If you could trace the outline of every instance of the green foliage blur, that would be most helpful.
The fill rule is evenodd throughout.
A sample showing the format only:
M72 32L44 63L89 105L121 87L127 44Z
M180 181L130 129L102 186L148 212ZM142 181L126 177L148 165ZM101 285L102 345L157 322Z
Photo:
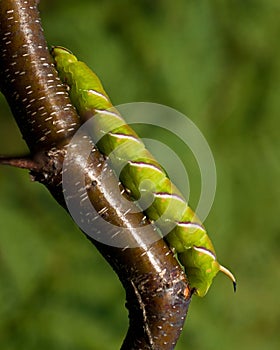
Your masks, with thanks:
M205 135L214 155L217 171L217 192L211 212L205 223L212 239L221 262L232 269L238 280L238 291L233 295L231 283L222 275L217 276L207 296L203 299L193 298L185 326L176 349L275 350L280 348L279 326L280 322L279 290L280 286L280 226L279 222L280 196L280 141L279 134L280 88L280 46L280 2L276 0L237 0L189 1L145 0L139 1L117 0L41 0L40 6L43 25L49 45L61 45L70 49L95 70L102 80L114 104L138 101L156 102L173 107L190 117ZM95 249L80 232L71 219L56 203L42 185L31 182L27 171L1 166L0 174L0 350L31 350L35 349L72 350L119 350L128 325L124 292L115 274ZM0 107L0 154L22 154L27 150L5 101L1 96ZM195 173L191 178L194 188L198 188Z

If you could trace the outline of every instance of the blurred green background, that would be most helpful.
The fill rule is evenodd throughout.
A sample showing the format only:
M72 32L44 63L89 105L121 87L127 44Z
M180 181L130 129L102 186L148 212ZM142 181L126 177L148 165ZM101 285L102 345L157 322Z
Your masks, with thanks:
M62 0L41 0L41 13L48 44L68 47L97 72L115 104L138 101L156 102L173 107L190 117L204 134L214 154L217 170L217 190L214 205L205 223L215 245L220 260L233 270L238 279L238 292L234 295L227 279L219 274L205 299L193 298L185 326L176 349L275 350L280 348L280 304L279 299L280 277L280 228L279 219L280 189L279 185L280 169L279 115L280 105L280 46L280 2L276 0L250 0L176 1L144 0L140 1ZM26 171L4 167L0 167L0 346L2 350L63 349L95 349L114 350L120 347L128 325L124 294L118 279L104 260L42 186L31 182ZM22 154L27 149L1 95L0 140L0 154ZM194 192L191 196L191 203L196 201L199 184L195 171L190 170L190 182Z

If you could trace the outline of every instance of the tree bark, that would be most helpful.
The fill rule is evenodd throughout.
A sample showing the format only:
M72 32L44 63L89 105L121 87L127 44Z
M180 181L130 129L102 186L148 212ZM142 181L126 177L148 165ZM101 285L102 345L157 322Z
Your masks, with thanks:
M69 142L80 126L80 119L72 105L65 88L59 79L55 69L44 37L37 6L38 0L0 0L0 87L8 102L14 117L30 150L30 155L25 157L1 158L0 163L29 169L33 178L46 186L58 203L68 210L63 194L62 179L63 164ZM88 196L92 205L109 223L122 228L127 228L126 242L128 247L134 246L137 241L137 248L118 248L101 242L89 236L86 236L96 247L116 272L125 289L130 322L129 328L121 349L173 349L181 332L191 297L191 293L184 273L163 239L156 238L152 244L147 244L145 236L136 229L145 226L145 232L153 237L158 234L142 213L132 213L136 207L127 213L122 213L112 193L101 184L101 171L105 160L93 144L88 161L78 155L72 159L71 168L76 172L82 172L86 185L82 188L80 184L76 184L76 192L82 201L82 192ZM112 170L106 167L112 186L119 186L117 179L111 175ZM109 229L100 233L109 239L113 239Z

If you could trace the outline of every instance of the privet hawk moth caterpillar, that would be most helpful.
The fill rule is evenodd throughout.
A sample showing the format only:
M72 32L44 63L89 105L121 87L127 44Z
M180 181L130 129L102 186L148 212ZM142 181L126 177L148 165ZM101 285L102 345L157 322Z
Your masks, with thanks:
M148 218L156 222L161 231L166 232L169 223L173 224L171 231L164 237L170 247L177 255L179 260L184 267L188 278L195 294L202 297L206 294L214 278L220 270L232 280L235 291L236 283L234 275L226 268L218 263L213 245L200 221L184 199L181 193L169 179L163 168L152 156L136 133L127 125L123 125L123 120L118 111L114 108L99 79L86 64L80 61L68 50L61 47L53 47L52 52L60 77L69 87L70 97L80 116L84 121L96 114L100 116L94 119L94 130L111 130L98 141L97 145L101 152L108 156L114 151L113 166L118 167L125 164L120 174L120 181L129 191L134 199L140 199L140 204L144 209L147 205L141 195L145 192L153 196L153 202L144 210ZM139 189L145 182L144 192Z

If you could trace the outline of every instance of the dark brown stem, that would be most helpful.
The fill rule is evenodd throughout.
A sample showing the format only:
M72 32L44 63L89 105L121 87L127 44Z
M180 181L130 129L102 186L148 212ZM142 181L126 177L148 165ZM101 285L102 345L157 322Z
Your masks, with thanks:
M7 165L19 168L26 169L34 171L38 171L39 170L37 162L36 162L29 157L30 156L22 157L1 157L0 155L0 165Z
M61 143L71 137L79 124L79 119L60 80L52 62L44 36L35 0L19 0L7 1L1 0L1 44L1 74L0 87L7 100L28 146L33 154L45 148L57 147Z
M71 164L73 179L76 173L83 173L86 186L76 183L72 184L82 208L84 195L88 197L96 212L88 211L85 216L80 218L83 223L89 216L94 224L100 215L114 227L127 228L125 237L126 247L120 248L100 242L98 236L87 236L117 273L126 291L130 322L129 329L121 349L173 349L180 334L188 308L191 295L187 282L186 277L164 241L158 238L152 225L137 211L132 202L130 211L123 213L110 189L102 184L102 170L110 175L112 171L104 165L104 159L93 145L89 159L84 159L77 153L69 164L64 162L68 143L72 136L80 125L80 120L70 102L67 92L61 83L53 66L43 34L35 0L1 0L0 5L0 73L1 89L7 99L14 116L30 149L31 156L27 158L1 158L0 163L29 169L36 180L44 184L59 203L68 211L63 194L62 177L62 166L65 172ZM115 235L108 229L92 224L93 228L109 242L113 244ZM114 176L110 176L110 186L117 187L119 183ZM153 243L148 243L143 231L149 237L154 237ZM137 248L129 248L137 244Z

